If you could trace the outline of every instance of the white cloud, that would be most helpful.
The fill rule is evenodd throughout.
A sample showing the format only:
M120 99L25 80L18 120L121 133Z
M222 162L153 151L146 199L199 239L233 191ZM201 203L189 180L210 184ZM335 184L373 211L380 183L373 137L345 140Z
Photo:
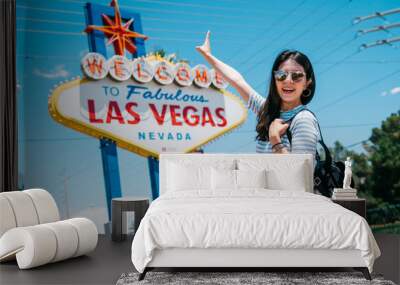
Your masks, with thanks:
M43 77L49 79L53 79L57 78L64 77L64 78L69 76L69 72L66 70L64 65L58 65L51 71L43 71L38 69L34 69L33 73L38 76L41 77Z
M396 87L392 89L391 89L390 93L393 94L399 94L400 92L400 87Z
M383 91L381 94L381 96L386 96L391 95L400 94L400 87L395 87L393 88L389 91Z

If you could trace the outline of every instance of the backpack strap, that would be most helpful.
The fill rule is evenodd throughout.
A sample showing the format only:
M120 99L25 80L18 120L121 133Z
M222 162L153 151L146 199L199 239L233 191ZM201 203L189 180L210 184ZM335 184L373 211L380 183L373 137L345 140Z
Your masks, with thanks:
M289 127L291 123L297 115L304 111L308 111L309 112L316 118L316 116L313 112L308 109L303 109L290 118L290 119L284 122L289 124ZM322 133L317 119L317 124L321 139L321 140L318 141L324 143ZM291 142L292 136L290 131L288 127L286 134L287 133L290 144Z
M317 124L320 136L320 140L318 140L318 141L323 148L325 153L326 166L330 166L332 162L332 158L329 149L324 142L320 126L317 119ZM292 135L290 129L289 130L290 126L291 123L297 115L304 111L308 111L309 112L316 118L316 115L311 111L307 109L304 109L295 114L295 115L285 122L289 124L289 127L286 132L290 145L292 144ZM316 150L316 158L318 162L320 160L320 156L319 155L318 150Z

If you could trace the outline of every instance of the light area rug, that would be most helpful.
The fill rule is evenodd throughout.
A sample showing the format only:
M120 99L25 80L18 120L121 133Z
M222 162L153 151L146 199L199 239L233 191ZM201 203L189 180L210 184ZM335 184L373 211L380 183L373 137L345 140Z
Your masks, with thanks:
M146 275L144 280L138 281L139 273L123 273L115 285L137 285L155 284L160 285L169 284L173 285L196 284L230 285L262 284L272 285L279 284L285 285L304 284L345 285L349 284L397 285L393 282L388 280L384 280L382 276L372 274L373 281L366 280L361 272L163 272L150 271Z

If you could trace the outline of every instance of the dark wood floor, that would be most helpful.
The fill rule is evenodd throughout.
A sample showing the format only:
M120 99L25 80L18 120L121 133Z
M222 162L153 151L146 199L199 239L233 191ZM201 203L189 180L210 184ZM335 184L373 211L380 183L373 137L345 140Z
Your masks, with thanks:
M72 259L62 261L27 270L19 270L16 262L1 263L0 268L0 285L17 284L96 284L115 284L122 273L127 272L131 272L135 270L132 264L130 256L131 247L131 241L126 241L117 243L112 241L103 235L100 235L98 244L96 250L86 256L83 256Z
M27 270L19 270L15 262L4 263L0 265L0 285L17 284L115 284L121 274L125 272L133 272L134 268L131 262L130 255L130 251L131 241L128 240L120 243L116 243L101 235L96 250L87 256L84 256ZM391 280L398 284L400 283L400 235L375 234L376 239L382 252L382 256L376 261L375 265L374 272L383 274L386 279Z

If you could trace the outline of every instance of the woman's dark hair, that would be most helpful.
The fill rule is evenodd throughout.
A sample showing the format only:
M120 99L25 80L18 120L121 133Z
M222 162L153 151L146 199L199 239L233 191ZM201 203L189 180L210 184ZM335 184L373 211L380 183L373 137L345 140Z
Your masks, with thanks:
M278 70L280 65L288 59L292 59L303 67L306 74L306 79L307 81L311 79L311 82L307 88L310 92L307 96L301 95L301 103L304 105L308 104L312 99L314 95L316 83L315 82L314 72L310 61L307 56L300 52L295 50L284 50L276 58L271 70L269 92L266 100L264 104L261 108L258 114L258 122L256 127L257 135L256 140L269 141L268 131L270 125L274 119L279 118L281 106L281 99L278 93L273 72Z

